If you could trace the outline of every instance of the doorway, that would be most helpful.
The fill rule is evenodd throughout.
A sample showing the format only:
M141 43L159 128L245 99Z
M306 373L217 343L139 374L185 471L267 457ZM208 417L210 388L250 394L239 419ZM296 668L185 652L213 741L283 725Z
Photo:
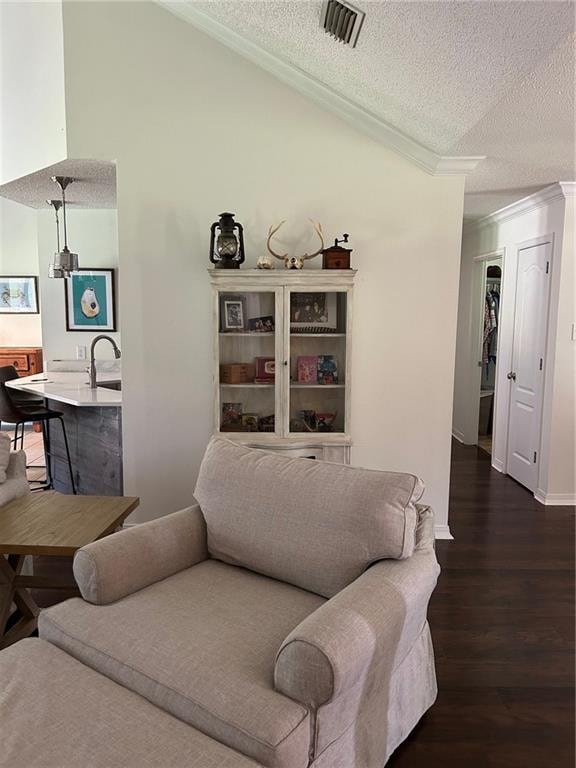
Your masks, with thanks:
M533 492L537 491L542 449L541 444L545 379L547 364L547 344L553 243L551 235L512 244L495 251L475 257L471 278L470 309L471 336L473 343L468 360L467 398L469 418L463 442L474 443L489 455L494 468L510 476Z
M516 290L513 325L511 364L507 376L509 391L508 430L506 472L512 477L533 492L537 489L539 468L547 336L552 252L552 244L549 238L518 244L517 255Z
M482 269L481 294L480 304L482 313L481 324L481 354L478 364L481 370L478 429L478 447L492 455L492 437L494 428L498 349L498 334L500 321L501 301L502 257L481 261Z

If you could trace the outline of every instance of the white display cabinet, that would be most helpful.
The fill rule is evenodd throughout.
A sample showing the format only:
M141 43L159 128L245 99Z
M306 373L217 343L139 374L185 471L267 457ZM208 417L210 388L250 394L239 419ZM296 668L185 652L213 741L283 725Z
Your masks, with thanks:
M210 269L214 298L214 415L215 433L247 445L283 451L289 454L349 463L350 433L352 306L354 270L304 270Z

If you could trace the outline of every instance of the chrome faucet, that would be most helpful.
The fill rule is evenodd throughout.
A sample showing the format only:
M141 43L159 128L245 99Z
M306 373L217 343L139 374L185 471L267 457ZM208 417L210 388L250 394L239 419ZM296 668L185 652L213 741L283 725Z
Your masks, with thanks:
M114 351L115 358L118 359L121 357L121 352L115 341L109 335L102 334L95 337L91 343L90 352L90 388L94 390L97 386L96 377L97 379L94 350L96 343L101 340L106 339L112 344Z

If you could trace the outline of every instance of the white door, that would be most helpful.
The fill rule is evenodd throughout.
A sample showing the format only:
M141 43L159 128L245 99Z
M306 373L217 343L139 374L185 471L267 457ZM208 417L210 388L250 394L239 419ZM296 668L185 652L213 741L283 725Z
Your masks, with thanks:
M508 438L508 453L507 470L508 474L532 491L536 490L538 472L546 343L551 255L551 243L548 242L519 248L518 259L512 357L512 367L508 375L511 387Z

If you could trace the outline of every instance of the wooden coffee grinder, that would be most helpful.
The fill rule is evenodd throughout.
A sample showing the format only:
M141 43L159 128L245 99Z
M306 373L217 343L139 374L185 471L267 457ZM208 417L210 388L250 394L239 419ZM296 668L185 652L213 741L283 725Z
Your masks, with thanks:
M334 241L334 245L321 251L323 255L322 266L323 269L334 269L338 270L345 269L350 269L350 255L352 250L339 245L339 243L348 243L349 234L345 232L340 240L336 238Z

